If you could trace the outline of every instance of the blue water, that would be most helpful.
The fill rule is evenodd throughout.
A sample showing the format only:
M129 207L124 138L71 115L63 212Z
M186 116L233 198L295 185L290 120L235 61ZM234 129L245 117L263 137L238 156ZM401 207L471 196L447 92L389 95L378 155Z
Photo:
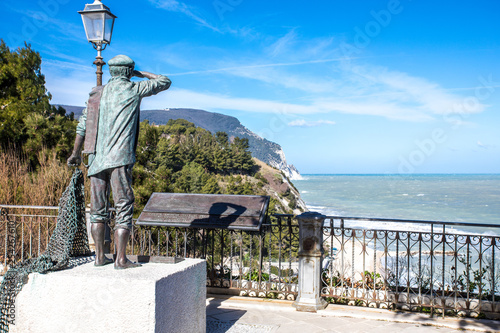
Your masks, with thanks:
M311 211L317 211L327 215L338 215L354 217L372 217L401 219L480 223L495 225L500 225L500 175L440 175L304 175L304 180L295 180L294 183L299 190L303 199ZM492 228L495 234L500 234L500 229Z

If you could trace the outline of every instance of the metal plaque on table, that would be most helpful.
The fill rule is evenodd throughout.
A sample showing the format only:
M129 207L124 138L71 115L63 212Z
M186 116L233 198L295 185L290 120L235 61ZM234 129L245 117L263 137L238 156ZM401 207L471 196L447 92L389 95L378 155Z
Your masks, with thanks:
M182 227L205 228L221 228L239 230L258 231L265 220L270 199L269 196L245 195L197 194L173 193L153 193L137 221L135 225L150 226L163 226Z

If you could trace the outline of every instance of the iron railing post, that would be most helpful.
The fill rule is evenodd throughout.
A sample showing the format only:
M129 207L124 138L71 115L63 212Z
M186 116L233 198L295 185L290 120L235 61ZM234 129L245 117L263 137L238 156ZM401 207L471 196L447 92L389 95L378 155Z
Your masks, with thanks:
M299 270L298 293L297 299L293 304L297 311L314 312L325 308L328 304L321 297L321 261L323 253L323 234L322 230L325 216L314 212L307 212L297 216L299 227Z

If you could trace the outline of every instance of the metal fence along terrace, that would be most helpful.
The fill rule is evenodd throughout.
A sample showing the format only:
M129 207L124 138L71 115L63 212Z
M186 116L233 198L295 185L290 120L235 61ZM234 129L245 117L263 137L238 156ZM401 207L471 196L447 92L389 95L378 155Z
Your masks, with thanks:
M500 266L495 257L500 253L500 227L482 224L329 216L322 216L322 238L321 291L321 296L331 303L425 312L432 314L493 318L500 319ZM210 292L295 300L299 292L299 275L311 273L299 271L299 224L293 215L273 215L264 223L259 231L182 227L134 227L129 254L207 259L207 286ZM35 257L43 252L56 222L57 207L11 206L2 205L0 209L0 241L5 247L0 259L5 267L24 259Z

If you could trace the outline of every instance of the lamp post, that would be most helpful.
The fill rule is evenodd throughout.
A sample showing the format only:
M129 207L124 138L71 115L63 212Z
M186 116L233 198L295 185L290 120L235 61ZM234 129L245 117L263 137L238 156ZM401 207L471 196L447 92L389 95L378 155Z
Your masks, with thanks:
M101 53L111 41L114 23L116 16L112 14L109 8L101 3L101 0L94 0L93 4L86 4L84 10L78 12L82 17L87 39L97 51L96 59L93 63L97 67L96 71L97 77L97 86L102 86L102 67L106 64L103 60ZM110 253L110 246L111 242L109 225L106 222L105 227L105 232L104 253Z
M111 41L114 23L116 16L112 14L109 8L101 3L101 0L94 0L93 4L86 4L84 10L77 13L81 14L88 42L89 40L97 51L96 59L93 63L97 68L96 72L97 76L97 86L102 86L102 67L106 64L103 60L101 53Z

